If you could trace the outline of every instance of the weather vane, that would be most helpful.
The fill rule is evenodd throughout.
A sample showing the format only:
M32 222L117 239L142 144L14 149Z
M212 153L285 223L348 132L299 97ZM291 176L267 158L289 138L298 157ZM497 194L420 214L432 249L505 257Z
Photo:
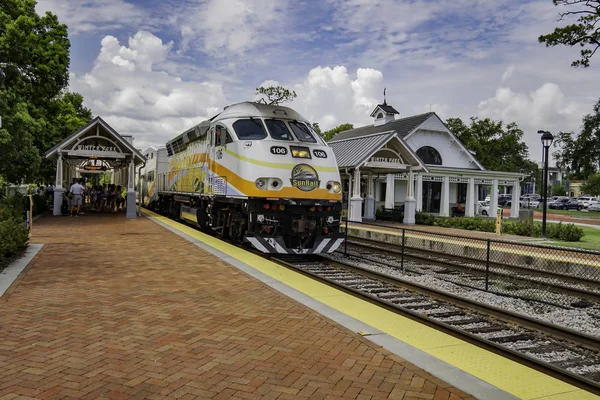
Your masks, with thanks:
M384 97L384 101L383 103L384 105L387 104L386 101L386 87L384 87L384 92L383 90Z

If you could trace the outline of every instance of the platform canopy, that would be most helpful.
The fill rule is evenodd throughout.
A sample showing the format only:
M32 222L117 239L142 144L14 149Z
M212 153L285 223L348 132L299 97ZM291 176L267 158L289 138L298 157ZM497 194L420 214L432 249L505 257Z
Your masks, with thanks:
M56 160L57 165L56 170L54 214L60 216L60 205L62 201L62 194L81 174L98 173L109 171L113 172L113 183L127 187L127 193L128 217L135 217L135 206L130 207L130 203L135 205L135 166L146 162L146 158L133 145L133 137L121 135L100 117L96 117L83 127L69 136L46 152L45 157L51 160Z

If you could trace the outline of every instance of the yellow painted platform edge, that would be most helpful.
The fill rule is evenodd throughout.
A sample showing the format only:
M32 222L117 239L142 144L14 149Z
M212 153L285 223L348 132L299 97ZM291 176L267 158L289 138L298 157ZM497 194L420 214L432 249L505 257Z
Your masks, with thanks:
M402 316L314 280L304 275L277 264L180 223L144 209L144 214L200 241L301 292L312 298L421 350L457 368L522 399L595 399L599 397L528 367L503 357L408 318ZM427 334L441 337L443 342L455 342L451 345L426 349L415 346L406 340L405 329L391 327L382 321L396 321L420 325ZM462 364L456 362L456 357L448 357L447 352L451 353L459 349L464 353L476 353L478 359L488 366L497 365L480 372L467 362ZM509 368L519 379L500 379L493 371L498 368L502 370ZM536 383L536 391L527 390L517 383L522 380ZM367 312L354 316L353 308L367 308ZM383 314L384 318L378 321L368 315ZM341 302L336 301L341 297L345 299ZM315 296L313 292L318 292L322 294Z

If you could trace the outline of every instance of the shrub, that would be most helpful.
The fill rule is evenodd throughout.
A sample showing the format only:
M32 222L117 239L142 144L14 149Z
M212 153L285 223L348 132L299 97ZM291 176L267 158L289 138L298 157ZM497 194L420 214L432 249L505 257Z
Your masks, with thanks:
M547 225L547 237L550 238L559 240L573 242L580 241L583 236L585 235L583 229L573 224L564 224L564 226L561 222L557 224L551 224Z
M0 259L12 256L21 249L26 246L29 234L24 222L24 216L25 198L19 195L3 197L0 201Z
M527 221L508 221L503 224L503 233L520 236L539 237L541 236L541 226Z
M468 217L454 218L443 217L439 218L435 218L434 225L442 227L488 232L495 232L495 221L491 219L487 219L482 217Z
M415 221L417 225L433 225L435 220L434 216L425 212L420 211L415 213Z

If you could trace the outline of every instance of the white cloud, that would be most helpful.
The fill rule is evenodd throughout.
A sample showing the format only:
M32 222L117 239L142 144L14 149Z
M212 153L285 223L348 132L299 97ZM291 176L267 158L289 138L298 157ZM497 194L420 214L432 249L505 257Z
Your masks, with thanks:
M217 113L227 103L221 85L217 83L182 79L161 70L159 65L168 58L172 47L172 43L164 44L161 39L148 32L140 31L130 38L127 46L121 45L117 39L109 35L102 39L100 52L91 71L80 76L71 75L71 89L84 95L86 105L91 108L94 114L102 116L110 123L114 123L114 128L124 134L133 134L136 138L136 145L142 147L149 144L162 144L190 126Z
M129 2L122 0L77 0L73 1L57 0L38 0L36 7L37 13L43 13L50 11L57 15L61 23L67 24L71 35L75 34L95 32L108 32L128 25L137 24L147 20L148 16L146 12Z
M501 82L505 82L509 79L510 79L513 74L515 70L515 68L514 64L511 64L506 70L503 74L501 80L503 81Z

